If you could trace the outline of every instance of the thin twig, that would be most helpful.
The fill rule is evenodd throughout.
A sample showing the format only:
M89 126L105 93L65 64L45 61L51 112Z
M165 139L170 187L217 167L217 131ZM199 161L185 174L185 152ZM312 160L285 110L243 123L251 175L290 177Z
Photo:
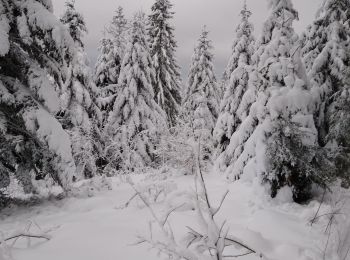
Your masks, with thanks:
M243 254L237 255L232 255L222 256L225 258L236 258L248 255L255 253L253 252L248 252Z
M185 203L182 204L174 208L168 212L163 222L163 228L165 224L166 224L169 217L173 212L185 205Z
M339 212L333 212L331 213L323 214L316 217L316 219L318 219L325 216L329 216L340 215L346 215L346 214Z
M241 242L238 241L231 238L227 238L227 237L224 239L232 243L239 245L244 248L252 252L253 253L257 253L256 251L246 245Z
M28 233L19 233L21 234L17 234L4 239L3 241L5 242L10 240L15 239L22 237L31 238L35 238L49 240L51 239L51 237L47 235L42 234L40 235ZM0 244L2 243L0 240Z
M138 196L138 194L136 193L124 204L123 208L127 208L134 198Z
M212 213L214 217L218 212L219 212L227 196L229 192L229 190L227 190L225 194L223 196L220 203L218 208Z
M317 216L319 212L324 201L325 195L327 190L325 188L324 190L320 204L316 213L314 217L311 221L311 226L313 225L317 218Z

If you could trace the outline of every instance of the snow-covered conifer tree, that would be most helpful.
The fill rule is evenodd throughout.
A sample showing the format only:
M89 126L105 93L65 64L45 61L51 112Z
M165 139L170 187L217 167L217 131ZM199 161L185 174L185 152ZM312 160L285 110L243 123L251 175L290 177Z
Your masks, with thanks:
M130 40L127 46L118 82L121 89L119 94L116 99L113 110L110 114L106 128L106 135L110 137L110 141L107 145L107 156L111 169L135 170L137 168L143 167L151 165L155 158L155 146L159 138L158 133L166 127L164 111L155 103L152 82L154 75L154 70L146 38L145 17L144 13L138 13L135 17L132 26Z
M113 50L114 57L112 62L114 72L116 76L116 80L118 80L120 72L121 66L125 52L126 46L128 39L128 22L124 15L124 11L122 7L118 7L114 16L113 17L109 27L106 29L109 34L110 38L112 42L111 50Z
M149 18L149 28L148 28L151 53L156 73L155 82L155 100L162 108L166 112L168 124L172 126L176 123L176 119L181 101L181 95L180 91L181 87L179 68L175 57L175 53L177 45L174 35L174 29L169 20L172 19L174 13L171 11L172 5L169 0L156 0L152 7L152 12Z
M87 28L84 19L82 15L76 11L75 6L75 0L67 0L65 4L66 6L66 10L64 14L61 19L61 22L66 25L67 25L69 32L75 42L79 44L81 47L85 47L84 46L82 39L84 35L87 31Z
M337 174L344 178L344 184L350 187L350 136L348 130L350 126L350 37L350 28L349 24L350 18L350 4L348 0L325 0L319 10L315 21L312 25L308 27L307 31L303 36L303 54L313 92L317 100L317 108L316 112L317 126L319 134L319 144L326 147L334 158L337 168Z
M231 138L229 145L219 160L228 166L225 172L232 178L237 179L243 174L250 176L258 175L265 181L271 184L271 195L275 196L279 188L286 186L292 187L294 200L299 202L308 199L311 183L326 185L326 178L317 167L322 161L317 160L317 132L314 124L313 115L314 109L312 96L309 88L305 70L300 55L299 39L293 28L293 21L298 18L298 14L293 7L291 0L269 0L271 14L264 25L259 47L253 58L257 61L255 71L251 76L250 83L251 92L256 94L248 116L242 122Z
M66 89L66 81L71 77L67 65L69 60L75 57L75 48L73 40L66 29L56 18L53 14L51 1L25 0L20 1L0 0L0 121L0 170L1 174L6 176L4 180L8 185L8 176L12 175L21 182L26 192L32 192L31 180L32 176L36 178L44 178L47 174L64 188L68 190L76 174L76 169L73 157L69 135L64 131L61 124L54 116L62 109L61 100L57 91Z
M85 52L82 38L87 31L84 20L82 15L77 12L74 5L75 0L70 0L66 2L66 10L61 19L62 23L66 25L74 41L76 49L75 59L70 60L70 67L71 71L70 80L65 90L61 95L65 105L61 115L64 126L71 136L73 152L77 167L77 171L84 177L92 177L97 173L96 162L98 155L101 150L100 144L101 140L98 128L98 124L101 119L100 111L96 104L96 100L98 95L98 90L92 79L91 71L88 64L87 54Z
M208 31L206 27L204 27L199 39L192 58L192 62L189 75L189 79L184 102L184 115L187 120L190 120L193 127L196 133L196 138L200 137L204 143L202 144L207 146L208 153L210 154L213 147L213 139L212 135L219 112L219 99L218 86L214 72L213 61L212 46L211 42L208 38Z
M224 74L224 87L225 91L223 99L220 106L220 113L214 132L214 136L218 154L222 153L227 146L233 133L234 133L240 124L245 118L249 112L250 107L250 103L246 101L243 97L248 88L248 83L252 62L252 57L254 53L254 46L255 42L253 34L253 26L249 21L251 13L247 8L246 1L241 12L241 21L236 30L236 36L232 48L232 53L228 64Z
M119 66L120 66L123 60L123 58L126 46L128 39L128 22L126 18L125 17L123 8L120 5L112 19L111 23L107 30L111 36L114 45L114 49L115 59L120 61Z
M103 121L102 125L104 126L109 114L112 110L115 99L118 92L117 82L120 71L120 60L116 59L114 53L114 48L113 41L108 37L110 36L105 35L100 42L101 46L99 47L100 53L95 66L95 84L99 89L100 95L98 99L98 103L100 108L102 112Z
M106 35L100 40L100 46L99 48L100 54L97 59L95 67L95 83L99 88L105 87L111 84L116 84L117 82L118 75L116 67L116 62L114 58L114 52L113 43L111 39Z
M106 29L104 36L101 41L100 51L100 55L95 66L95 82L100 90L100 96L98 102L103 114L103 127L106 124L109 114L113 109L113 105L118 92L117 82L119 77L122 62L126 46L127 37L128 23L124 15L123 8L119 7L114 15L110 25Z

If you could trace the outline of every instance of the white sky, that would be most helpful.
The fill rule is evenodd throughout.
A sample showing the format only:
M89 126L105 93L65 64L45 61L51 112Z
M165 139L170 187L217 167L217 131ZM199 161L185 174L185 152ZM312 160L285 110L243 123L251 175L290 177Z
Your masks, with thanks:
M182 77L186 79L195 43L201 31L202 25L207 25L210 31L210 37L213 41L215 58L215 68L219 79L225 67L230 53L232 40L234 36L235 29L240 19L239 14L244 0L173 0L175 15L173 23L176 29L175 34L178 43L177 58L182 69ZM155 0L76 0L76 7L84 16L90 33L85 38L86 49L93 65L98 55L97 50L104 26L109 23L115 11L119 5L124 8L127 18L131 18L133 13L139 10L149 13L150 7ZM309 24L313 21L316 12L322 0L293 0L295 7L299 12L300 21L295 24L295 29L299 33ZM261 27L268 14L267 5L267 0L247 0L248 6L253 13L251 20L255 27L255 33L257 37L260 35ZM61 15L64 10L64 4L65 0L52 0L57 15Z

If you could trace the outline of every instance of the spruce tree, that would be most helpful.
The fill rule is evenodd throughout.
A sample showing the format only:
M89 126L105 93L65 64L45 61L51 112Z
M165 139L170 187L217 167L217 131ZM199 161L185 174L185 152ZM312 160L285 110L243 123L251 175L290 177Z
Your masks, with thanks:
M257 175L271 185L271 196L275 196L280 188L284 186L292 187L294 201L301 202L307 200L310 195L311 184L316 183L323 186L327 184L328 179L318 167L322 164L318 155L317 134L313 118L313 99L309 88L305 70L301 58L298 37L293 28L293 21L299 17L290 0L270 0L271 15L265 23L258 50L254 55L256 62L255 70L251 75L249 82L253 90L249 95L255 92L254 102L251 107L249 115L245 119L231 138L230 143L225 152L226 158L222 161L228 165L226 172L231 178L238 179L243 173Z
M116 61L114 58L114 52L113 43L109 36L106 35L101 39L99 49L100 53L97 60L95 67L95 84L100 88L106 87L111 84L116 84L118 77L118 73Z
M169 0L156 0L152 7L152 12L149 18L149 23L148 34L149 32L151 54L156 74L154 85L155 89L155 100L162 108L166 112L168 124L172 126L176 123L176 119L181 101L181 96L180 92L181 88L179 68L175 57L175 53L177 45L174 35L174 29L170 22L173 17L174 13L171 11L172 5Z
M123 58L127 42L128 21L125 17L123 7L119 6L115 13L115 14L112 19L110 26L108 27L108 31L111 36L112 42L113 40L115 59L119 61L119 66L120 66L123 60Z
M100 111L96 104L97 102L98 91L93 81L82 39L87 30L83 16L76 11L74 4L75 0L70 0L66 2L66 11L60 20L68 29L74 41L76 49L75 59L70 60L71 66L71 77L67 87L61 96L64 102L65 106L60 116L65 128L71 137L73 151L78 173L83 177L93 177L97 172L96 162L101 151L101 138L98 127L101 117Z
M103 120L102 125L104 126L108 118L109 113L112 111L114 102L118 92L117 82L120 71L120 60L116 59L114 52L114 48L113 41L108 37L110 36L105 35L100 42L101 46L99 48L100 54L97 60L95 67L95 72L94 79L96 85L99 89L100 95L98 99L98 103L102 113Z
M184 117L189 120L195 132L196 138L201 138L205 146L206 144L208 154L212 154L213 144L213 131L218 116L219 108L219 103L218 86L214 72L213 61L212 46L211 42L208 38L208 31L206 27L204 27L201 34L196 47L195 48L189 75L188 87L186 91L184 102Z
M319 144L327 148L335 163L337 168L337 175L342 177L346 186L350 186L350 137L349 133L350 121L349 111L350 105L350 38L349 34L350 30L350 13L348 0L325 0L322 5L314 22L307 30L303 37L303 53L313 91L317 100L317 108L315 116L317 120L317 126L319 134Z
M126 46L127 37L128 23L124 15L123 7L119 7L114 15L110 24L107 28L101 41L100 51L100 55L95 66L95 82L100 90L100 96L98 102L103 114L103 127L107 122L109 114L113 109L113 105L118 94L118 89L117 85Z
M5 176L0 186L5 186L9 184L8 176L13 175L23 185L25 192L33 192L34 190L31 184L32 177L39 179L49 176L68 191L76 175L76 169L72 153L69 135L64 131L61 124L55 117L63 106L58 92L66 88L66 81L70 76L67 64L75 55L74 41L66 29L56 18L52 12L52 4L48 1L28 0L18 1L0 0L0 30L1 34L0 55L0 140L1 144L0 153L0 173Z
M143 13L138 13L135 17L132 26L130 40L127 46L124 60L122 65L118 83L121 90L114 104L113 110L110 114L106 128L106 135L110 137L106 152L109 163L109 168L116 170L120 169L130 171L152 165L155 159L155 146L159 137L159 132L166 126L164 113L154 100L154 93L152 84L154 75L154 70L152 61L146 39L145 16Z
M247 8L246 1L240 15L241 13L241 21L236 30L236 36L232 48L232 53L228 64L224 74L224 87L225 91L223 99L220 106L220 113L214 132L217 153L220 154L224 151L228 144L232 135L247 115L249 113L250 105L243 97L247 90L249 77L251 71L252 59L254 52L254 46L255 42L253 34L253 26L249 21L251 13Z
M84 19L82 15L76 11L75 6L75 0L69 0L65 2L66 10L64 14L61 19L61 22L67 26L69 32L73 39L79 46L84 47L84 45L82 39L85 33L87 33L87 28Z

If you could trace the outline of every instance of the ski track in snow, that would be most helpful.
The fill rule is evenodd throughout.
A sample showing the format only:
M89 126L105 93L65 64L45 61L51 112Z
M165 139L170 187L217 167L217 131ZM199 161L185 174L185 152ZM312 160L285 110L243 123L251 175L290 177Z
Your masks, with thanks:
M85 260L134 260L141 259L145 260L168 259L164 256L157 258L157 251L153 250L147 245L133 246L137 235L148 235L151 216L148 209L144 207L140 201L134 200L127 208L119 209L134 193L129 184L122 182L117 177L113 179L113 190L102 192L91 198L69 198L61 201L49 202L30 208L18 209L8 216L0 216L0 230L5 234L24 228L29 220L34 221L43 229L53 229L50 233L52 237L51 241L32 240L29 246L24 238L18 241L12 251L14 260L60 260L64 259ZM323 232L329 220L322 218L311 227L309 223L319 206L319 201L312 201L305 207L288 201L288 191L275 200L271 200L258 183L252 183L241 181L232 184L228 184L216 175L207 175L206 180L211 201L214 206L219 202L223 193L228 189L230 192L217 218L220 224L225 218L230 226L230 235L237 237L253 248L263 253L268 260L323 260L323 252L328 235ZM164 202L151 205L161 217L166 209L188 202L189 194L193 188L193 176L181 176L168 179L176 184L177 189L169 193ZM181 238L186 226L197 228L195 215L190 202L172 214L169 221L174 230L176 238ZM336 243L330 240L325 260L340 260L335 251ZM138 186L155 182L150 179L143 180L144 176L138 175L132 177ZM325 202L320 210L320 214L329 212L332 208ZM257 256L249 255L238 259L249 260L257 260ZM229 253L243 253L241 249Z

